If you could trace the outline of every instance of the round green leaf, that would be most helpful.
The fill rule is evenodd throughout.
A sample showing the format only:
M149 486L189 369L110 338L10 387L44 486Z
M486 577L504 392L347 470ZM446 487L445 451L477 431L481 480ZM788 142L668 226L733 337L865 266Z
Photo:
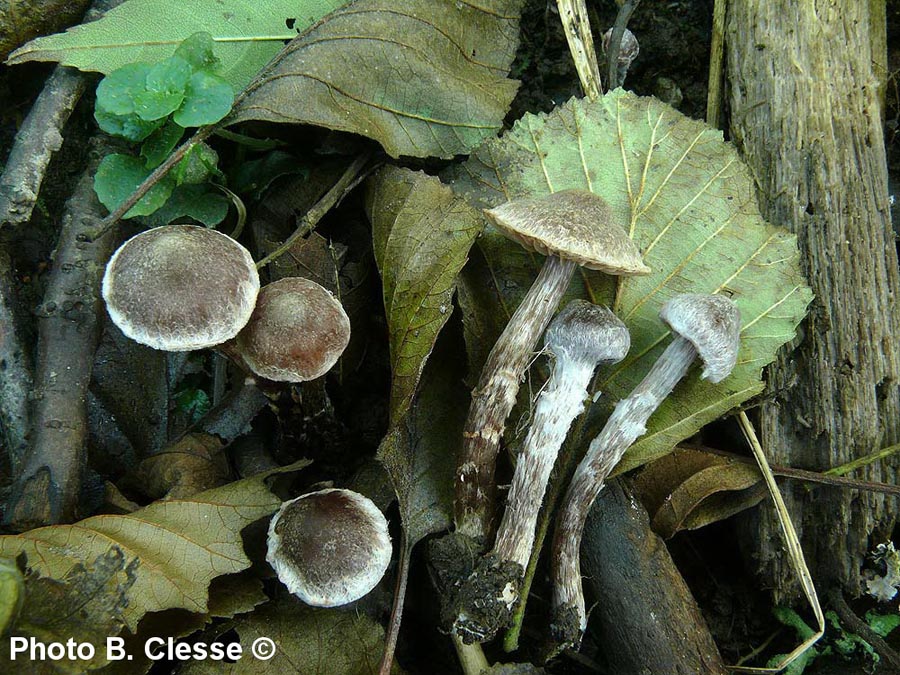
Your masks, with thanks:
M209 227L217 225L223 221L228 213L229 200L219 193L210 191L210 184L194 185L185 184L177 186L166 204L151 216L152 222L159 225L164 225L184 216L189 217Z
M173 56L162 61L151 68L146 77L146 89L135 96L134 110L142 119L150 121L165 117L179 108L184 100L185 90L191 77L192 71L190 64L179 56Z
M180 44L176 50L175 55L187 61L194 70L209 70L216 66L219 61L215 56L213 52L213 39L211 34L207 32L196 32L189 36Z
M163 124L165 120L147 121L142 119L135 113L123 115L118 115L107 112L99 108L95 108L94 116L100 128L107 133L134 142L140 142L149 136Z
M630 469L669 452L675 444L762 390L761 371L782 345L792 339L813 295L800 272L796 238L785 229L764 222L757 207L754 181L733 146L723 141L721 132L683 115L658 100L616 90L593 102L574 98L548 114L526 115L508 133L481 146L466 163L447 172L453 188L481 207L491 207L515 198L538 196L570 188L588 189L603 197L641 249L652 274L620 279L617 286L603 274L583 270L574 290L582 297L611 306L631 332L631 349L624 362L600 371L596 384L603 395L594 413L630 393L672 338L658 315L663 302L683 292L728 294L738 303L742 318L741 349L733 374L717 385L701 380L695 368L651 417L646 434L629 450L618 470ZM536 275L540 260L489 227L477 244L484 258L467 268L467 286L480 289L464 307L464 323L499 330Z
M111 154L103 158L95 175L94 188L101 203L111 211L124 201L143 181L151 173L139 158L120 154ZM158 183L126 214L126 218L151 214L163 205L172 193L173 185L171 179L165 178Z
M173 169L171 174L177 185L186 184L196 184L206 181L213 172L221 175L217 168L218 155L211 147L204 143L201 143L192 147Z
M230 110L234 99L233 91L230 84L222 78L204 71L200 71L193 74L187 87L183 104L174 114L174 121L184 127L198 127L214 123L225 117Z
M158 129L146 139L141 148L141 155L145 160L146 169L153 169L165 160L178 143L184 133L184 129L173 122L169 122Z
M147 76L153 66L146 63L134 63L123 66L112 72L99 83L96 94L96 108L110 114L117 115L126 115L135 112L135 98L145 90Z

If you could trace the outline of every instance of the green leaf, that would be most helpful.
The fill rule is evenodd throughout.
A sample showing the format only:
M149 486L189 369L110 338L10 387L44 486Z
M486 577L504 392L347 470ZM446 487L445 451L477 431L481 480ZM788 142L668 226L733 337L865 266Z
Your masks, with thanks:
M188 662L178 671L186 675L268 675L272 673L314 673L318 675L376 675L383 650L384 631L381 625L360 612L337 609L318 609L288 600L277 603L269 603L250 614L225 624L223 628L236 630L245 649L244 657L236 663L214 662L210 660ZM249 654L250 647L260 637L274 641L276 649L270 660L258 660Z
M127 626L133 632L138 622L146 613L175 608L201 613L207 613L208 586L215 577L240 571L251 565L243 550L240 531L254 521L272 514L280 505L280 499L269 491L263 481L272 471L183 499L161 501L126 515L98 515L71 525L59 525L35 529L16 536L0 536L0 556L14 557L24 552L31 567L44 576L61 581L80 564L85 565L117 546L125 555L125 565L117 578L123 583L128 580L124 570L134 569L134 582L127 591L127 606L122 610ZM300 462L278 471L298 470L309 462Z
M205 391L199 388L187 387L175 393L173 397L176 406L180 412L187 415L192 423L194 423L210 410L211 406L211 402L209 397Z
M870 610L865 615L866 622L873 631L881 637L885 637L900 625L900 617L897 613L883 614Z
M249 196L253 199L259 199L268 188L279 178L293 174L300 174L307 178L310 174L309 167L303 165L295 155L279 150L274 150L257 159L245 161L238 166L235 172L233 183L229 184L236 193Z
M137 94L134 100L135 112L144 120L153 121L167 116L179 108L185 98L185 91L191 78L191 65L181 57L173 56L154 65L147 74L145 90Z
M237 90L242 89L281 49L284 40L290 39L328 13L344 4L343 0L273 0L265 3L234 0L127 0L96 21L74 27L63 33L34 39L11 54L7 62L11 64L33 61L54 61L83 70L109 73L124 65L139 62L156 62L172 55L181 42L199 31L209 32L215 42L215 52L221 62L218 72ZM286 29L286 19L295 19L294 30Z
M0 558L0 635L6 635L8 628L18 615L25 597L24 578L15 561L10 559Z
M193 70L205 70L212 71L219 62L214 54L213 49L214 42L211 34L204 31L200 31L191 35L182 42L175 51L175 56L182 58L189 63Z
M500 128L518 84L506 78L518 44L520 0L488 0L477 4L458 0L359 0L336 12L291 43L260 84L236 107L228 123L253 120L316 125L366 136L380 142L391 156L446 157L466 153Z
M141 155L145 160L145 168L153 169L165 160L172 152L184 134L184 129L171 121L152 133L144 142L141 147Z
M130 63L112 72L100 81L97 87L96 96L96 108L112 115L126 115L135 112L135 100L138 95L145 91L147 76L153 67L147 63Z
M164 225L182 217L187 216L209 227L217 225L223 221L228 213L229 202L222 194L210 190L210 186L205 184L195 185L186 184L176 187L171 196L163 206L148 218L155 225Z
M792 338L812 296L801 274L795 236L762 220L757 207L753 180L732 146L723 141L721 132L686 117L658 100L616 90L593 102L574 98L548 114L523 116L508 133L481 146L466 163L446 172L452 187L478 207L493 206L518 197L543 195L568 188L587 188L605 198L644 253L644 262L654 271L648 276L621 279L617 288L601 273L583 271L572 290L576 295L611 306L631 331L631 352L621 364L600 373L599 386L605 406L629 394L670 340L669 332L657 316L662 304L677 293L728 293L740 307L743 327L739 360L732 375L716 386L701 380L696 368L651 417L646 434L631 448L616 471L632 469L669 452L675 444L762 390L761 369L773 360L778 349ZM482 305L478 308L479 326L489 325L484 316L500 316L502 324L518 304L538 270L539 259L489 228L477 244L483 256L472 273L489 289L468 296Z
M420 172L390 166L383 169L370 181L366 199L366 210L372 223L375 259L382 277L382 293L389 330L392 376L390 413L393 422L402 418L409 406L425 363L433 348L438 334L452 313L452 300L458 275L467 259L469 250L483 227L482 216L437 179Z
M94 116L100 128L107 133L134 142L139 142L147 138L157 129L163 125L165 120L147 121L140 118L137 114L133 113L126 115L115 115L99 108L95 108Z
M404 417L393 426L380 445L377 457L387 471L398 498L403 525L407 534L407 543L410 548L427 535L447 529L450 525L452 516L454 474L458 453L461 449L462 432L469 400L467 390L461 379L463 355L451 352L456 343L450 339L441 339L437 347L435 357L429 361L414 401Z
M112 154L104 157L97 169L94 184L95 191L100 201L108 210L112 211L129 196L151 172L138 157L119 154ZM149 192L128 211L126 218L151 214L163 205L169 197L174 186L172 179L167 176L151 188Z
M183 127L197 127L214 123L225 117L230 110L234 99L234 95L231 85L225 80L219 76L202 71L198 71L191 77L186 90L183 103L173 116L173 120Z
M174 167L171 174L177 185L186 184L197 184L205 181L214 173L219 174L217 167L218 155L211 147L204 143L200 143L191 147L185 155Z

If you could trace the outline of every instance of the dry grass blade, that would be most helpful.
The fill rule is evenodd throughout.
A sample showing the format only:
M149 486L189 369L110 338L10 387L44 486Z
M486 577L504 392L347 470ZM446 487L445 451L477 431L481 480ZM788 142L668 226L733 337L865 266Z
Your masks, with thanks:
M745 412L741 411L739 415L740 427L757 461L775 505L778 517L784 533L787 549L794 568L798 575L804 593L812 608L817 624L817 632L785 656L781 662L772 668L733 666L730 671L746 673L780 673L814 644L823 636L825 628L825 619L810 572L807 565L793 524L788 513L782 496L778 488L753 426Z
M602 93L601 78L593 39L588 18L588 14L584 0L557 0L557 5L570 50L585 96L592 100L599 98Z

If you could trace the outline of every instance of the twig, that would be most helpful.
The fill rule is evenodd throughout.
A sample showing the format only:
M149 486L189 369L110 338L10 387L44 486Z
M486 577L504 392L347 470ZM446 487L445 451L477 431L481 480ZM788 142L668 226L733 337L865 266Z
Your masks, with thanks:
M895 672L900 672L900 655L881 637L870 628L849 606L838 588L834 588L828 593L829 600L843 623L854 633L870 644Z
M379 670L379 675L390 675L392 667L403 611L403 607L406 593L412 547L408 544L407 527L403 527L401 532L400 549L400 556L392 609L382 658Z
M841 473L848 472L863 465L890 455L900 450L900 445L885 448L879 452L825 472L818 472L776 465L770 465L771 472L776 476L848 489L855 489L894 495L900 495L900 486L890 484L866 481L842 477ZM683 445L682 448L690 448L728 458L728 459L746 464L755 464L754 459L732 453L702 446ZM851 468L842 468L859 463Z
M66 205L47 289L38 313L38 334L31 441L16 482L5 521L19 530L75 520L86 446L87 424L86 402L94 355L99 339L103 305L100 296L100 280L113 244L111 236L88 243L85 238L101 218L103 210L93 190L93 175L99 159L98 149L105 144L100 140L93 150L91 158Z
M607 54L607 79L610 90L614 89L622 84L619 76L618 61L621 45L625 30L632 15L640 3L640 0L624 0L620 6L611 34Z
M205 140L217 130L217 124L197 129L194 135L182 144L139 185L132 194L121 203L118 207L102 220L96 230L87 234L87 241L94 241L104 236L137 202L149 192L191 149Z
M13 277L12 263L6 251L0 247L0 364L2 364L2 377L0 377L0 424L8 454L13 476L18 472L19 465L27 450L28 418L28 401L32 390L33 378L27 353L22 341L21 329L16 314L15 292L12 281Z
M721 113L722 97L724 38L724 31L727 0L715 0L712 25L712 34L710 52L710 63L708 81L708 92L706 116L706 122L711 126L718 128Z
M63 141L62 130L85 89L86 76L71 68L57 66L46 82L42 91L35 101L17 134L0 179L0 228L5 224L17 226L30 221L47 168L54 153L60 149ZM122 0L97 0L86 13L84 23L98 19L107 11L120 4Z
M868 455L858 458L839 466L831 468L824 472L824 475L831 476L842 476L864 466L886 458L900 452L900 444L896 444L888 446Z
M294 232L277 248L261 260L256 263L257 269L261 269L289 251L298 240L311 232L326 213L332 208L347 194L351 191L364 179L366 174L361 173L363 168L371 156L371 152L364 152L355 159L347 168L338 180L319 201L310 208L303 216Z
M462 671L466 675L479 675L491 668L482 650L481 645L477 643L469 644L463 643L461 638L454 633L451 637L455 646Z
M47 168L54 153L61 148L63 141L62 130L85 89L85 79L83 75L71 69L59 66L52 73L19 130L0 180L0 227L4 224L18 226L30 221Z

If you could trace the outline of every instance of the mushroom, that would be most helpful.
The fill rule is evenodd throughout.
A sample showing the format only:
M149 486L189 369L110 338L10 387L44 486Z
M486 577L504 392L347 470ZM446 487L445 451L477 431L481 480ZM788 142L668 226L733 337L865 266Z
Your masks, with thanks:
M350 334L350 322L341 304L327 289L305 278L289 277L268 284L260 291L250 320L226 351L237 353L249 369L257 376L276 381L301 382L319 378L332 367L348 345Z
M508 624L510 613L518 599L520 583L533 548L537 519L552 468L572 421L583 411L591 378L598 365L620 362L628 352L630 340L627 328L609 309L581 300L573 300L550 323L544 338L545 350L553 357L551 375L535 406L532 424L518 460L504 515L492 551L479 564L459 594L460 608L453 627L464 641L486 641Z
M386 519L373 502L361 494L345 489L325 489L300 496L284 503L272 519L268 531L268 549L266 558L289 591L311 606L320 607L336 607L356 601L371 591L383 576L390 562L392 550Z
M731 299L721 295L683 294L673 298L662 307L660 317L676 335L643 379L627 397L619 401L599 435L591 443L587 453L577 468L558 516L552 554L553 600L551 638L558 647L577 647L588 622L581 583L579 553L583 529L589 510L603 486L603 482L631 444L646 431L646 422L662 401L685 375L698 354L705 364L701 378L716 384L729 375L736 363L740 334L740 312Z
M543 197L516 200L485 211L486 216L505 235L529 249L547 256L541 271L490 352L474 391L464 431L463 449L457 472L455 514L456 531L480 544L486 541L493 513L494 497L494 468L505 421L515 403L520 380L526 369L534 346L559 304L577 267L581 266L616 275L648 274L650 270L641 261L640 252L622 227L614 221L611 209L602 198L588 191L575 189L557 192Z
M112 321L131 339L156 349L171 351L187 351L218 345L234 337L250 319L260 286L256 267L249 251L225 234L204 227L188 225L170 225L145 231L126 241L114 254L107 265L102 284L102 294Z

